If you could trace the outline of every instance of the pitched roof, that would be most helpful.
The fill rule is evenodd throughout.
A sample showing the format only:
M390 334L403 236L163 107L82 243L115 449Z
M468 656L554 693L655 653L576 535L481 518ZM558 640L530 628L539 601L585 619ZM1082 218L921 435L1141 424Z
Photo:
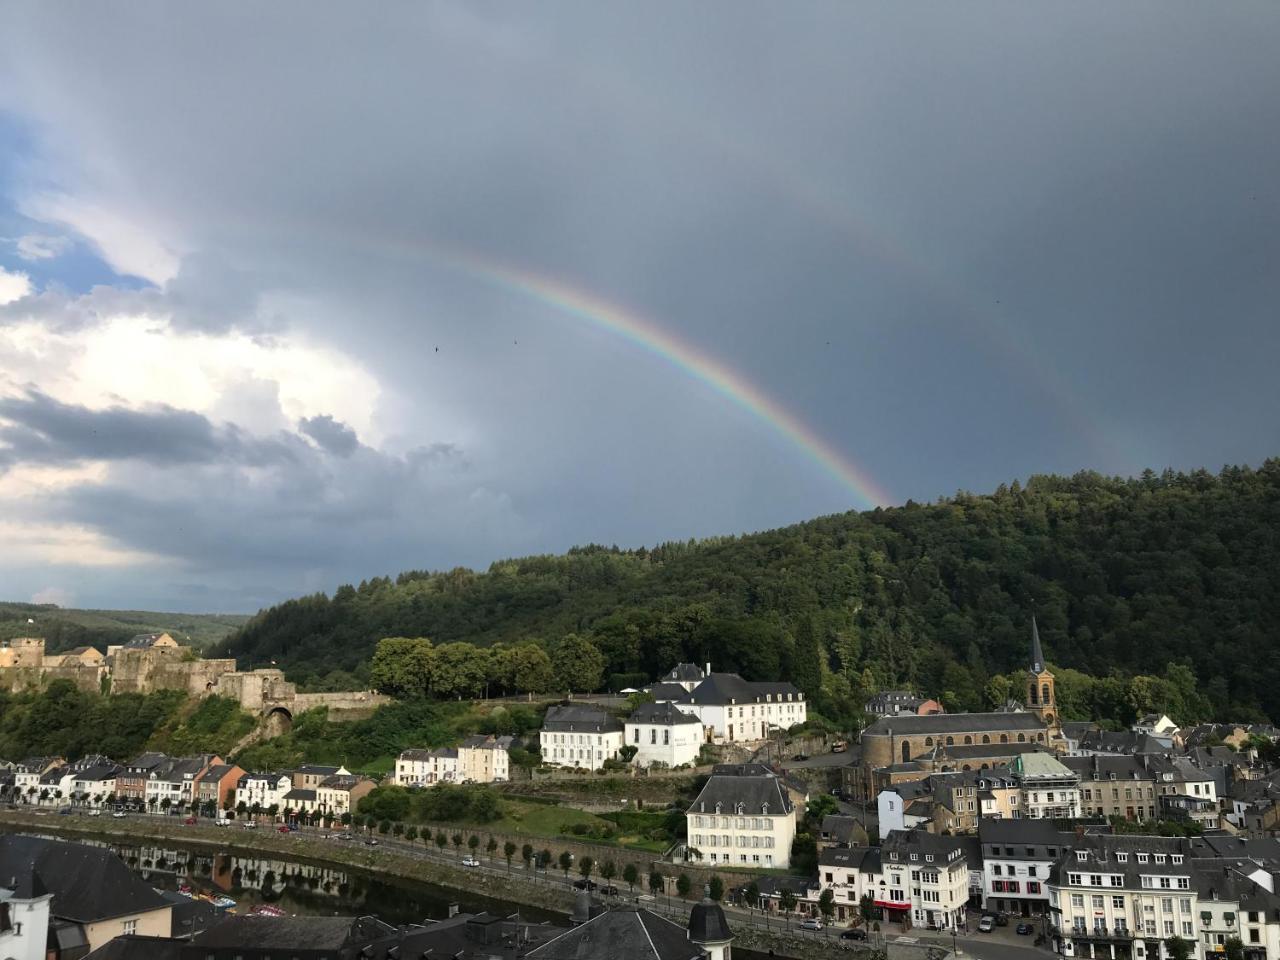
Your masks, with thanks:
M138 935L119 935L86 956L83 960L179 960L185 941L163 937Z
M1030 731L1039 732L1045 730L1045 725L1036 714L995 712L990 713L940 714L923 716L907 715L880 718L863 730L863 736L887 736L891 733L896 736L934 735L954 733L1004 731Z
M630 723L640 723L669 725L682 724L701 724L699 718L678 709L672 702L663 703L648 703L639 705L626 720Z
M678 683L660 682L647 688L649 693L654 697L656 701L673 700L685 696L688 691Z
M166 901L147 884L133 874L115 854L105 849L80 844L19 835L0 836L0 876L17 877L30 872L37 872L41 882L54 896L52 914L57 917L88 923L132 913L145 912L167 907Z
M679 664L660 679L664 682L672 682L676 683L683 682L701 681L705 676L704 671L696 665L688 662Z
M881 853L879 847L829 847L820 852L819 861L820 866L832 866L864 872L879 872L881 867Z
M737 703L764 703L769 696L778 701L789 695L796 701L803 700L803 695L793 684L786 682L748 682L735 673L712 673L692 690L675 699L677 703L722 705Z
M1031 621L1031 649L1030 672L1034 674L1039 674L1047 670L1035 616L1033 615Z
M554 731L600 732L621 732L624 728L620 721L595 707L573 704L552 706L547 712L542 729Z
M395 933L395 928L373 917L325 917L321 916L271 917L245 915L229 917L194 937L191 944L204 948L235 947L290 950L336 950L355 944L364 944Z
M718 803L725 812L736 809L739 803L743 804L746 812L751 814L764 813L767 805L768 815L792 815L792 807L787 790L779 778L758 765L742 765L743 773L730 772L735 768L716 766L697 797L687 811L693 814L715 812ZM752 768L766 771L757 774Z
M700 946L690 941L684 928L648 910L630 907L609 910L529 952L526 956L540 960L700 960L705 953Z

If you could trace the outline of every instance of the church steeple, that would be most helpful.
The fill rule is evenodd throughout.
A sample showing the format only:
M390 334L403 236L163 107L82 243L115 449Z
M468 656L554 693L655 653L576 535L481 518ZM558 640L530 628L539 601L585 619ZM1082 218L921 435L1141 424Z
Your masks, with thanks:
M1027 679L1027 706L1033 712L1051 729L1055 728L1058 722L1053 674L1048 670L1044 655L1034 614L1031 620L1031 654Z
M1031 645L1031 652L1030 673L1037 675L1045 671L1045 662L1035 617L1033 613L1031 621L1032 638Z

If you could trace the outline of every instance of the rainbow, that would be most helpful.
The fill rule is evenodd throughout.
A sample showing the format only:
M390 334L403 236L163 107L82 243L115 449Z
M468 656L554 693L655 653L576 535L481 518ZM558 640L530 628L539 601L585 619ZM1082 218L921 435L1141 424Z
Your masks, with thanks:
M803 421L746 378L648 319L564 282L495 261L423 244L414 244L422 251L430 248L431 258L478 282L522 296L618 336L669 363L697 381L703 383L786 438L868 507L891 505L895 500L865 471Z

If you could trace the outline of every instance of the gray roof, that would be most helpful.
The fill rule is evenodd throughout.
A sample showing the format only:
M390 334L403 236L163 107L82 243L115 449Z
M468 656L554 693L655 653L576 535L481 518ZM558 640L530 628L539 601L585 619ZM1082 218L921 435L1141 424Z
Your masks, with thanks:
M923 716L910 715L880 718L866 728L863 733L863 737L870 735L888 736L890 732L897 736L918 736L974 732L1007 731L1044 731L1045 725L1034 713L990 713L942 714Z
M732 767L717 766L687 812L695 814L716 812L716 804L726 813L736 810L738 803L744 804L744 813L762 814L767 806L769 815L791 815L792 807L788 793L780 779L776 775L766 772L762 774L751 772L740 774L731 773ZM753 767L761 769L758 765L743 765L748 771Z
M297 803L306 802L315 802L316 798L316 791L313 789L292 789L283 798L285 803L293 802Z
M712 673L696 687L676 699L678 703L721 705L733 703L765 703L770 696L775 703L789 694L794 702L803 700L803 695L793 684L786 682L747 682L737 674L723 673Z
M822 850L819 856L819 866L831 866L865 872L879 872L881 867L881 853L879 847L832 847Z
M696 665L691 663L680 663L662 678L662 682L695 682L704 679L704 671Z
M179 960L185 941L161 937L137 935L121 935L107 942L85 957L84 960Z
M1033 614L1031 622L1031 652L1030 671L1036 675L1047 670L1046 663L1042 648L1035 617Z
M686 929L645 909L623 907L607 911L529 952L526 956L540 960L700 960L704 954L702 948L689 940Z
M696 943L713 943L726 942L733 939L723 908L717 903L711 900L708 894L692 908L687 929L688 939Z
M493 737L489 735L477 734L468 737L461 742L460 747L475 749L510 750L514 742L514 737L510 736Z
M36 873L44 887L53 894L52 916L83 923L94 922L128 914L145 912L166 907L166 901L147 884L140 879L111 851L87 845L19 835L0 836L0 877L19 877Z
M700 724L698 717L681 711L671 702L664 703L650 703L642 704L636 708L628 718L628 722L639 723L672 725L679 724Z
M1027 845L1039 845L1066 848L1074 841L1074 831L1060 831L1053 821L1046 819L1003 819L981 818L978 823L978 837L983 844L1018 845L1019 854Z
M686 695L688 691L678 683L660 682L648 688L648 692L654 697L656 701L673 700L677 699Z
M624 728L620 721L595 707L580 705L566 705L549 707L541 729L550 731L603 732L621 732Z
M228 917L220 923L196 936L191 942L200 949L196 954L212 948L266 949L295 950L337 950L348 946L365 944L396 933L396 928L372 917L326 917L322 916L270 917L246 915Z

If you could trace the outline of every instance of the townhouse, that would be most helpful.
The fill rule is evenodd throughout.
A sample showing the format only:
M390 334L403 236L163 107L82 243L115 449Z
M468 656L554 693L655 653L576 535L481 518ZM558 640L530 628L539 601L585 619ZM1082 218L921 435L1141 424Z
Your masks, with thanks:
M213 763L196 778L194 789L194 799L198 809L207 816L216 816L233 806L235 793L240 779L247 774L239 765L231 763Z
M864 710L869 716L877 718L904 715L914 715L921 716L945 713L942 703L930 698L922 698L908 691L890 690L877 693L868 699L864 706Z
M124 765L117 773L116 788L117 800L125 805L140 806L146 802L146 786L151 774L171 759L164 754L157 752L146 752Z
M181 809L181 805L191 805L195 796L195 781L212 765L223 761L212 753L183 758L170 758L158 765L148 774L145 789L145 804L152 809Z
M427 786L444 782L455 782L459 781L459 751L455 748L438 748L433 750L417 749L409 749L402 752L397 759L393 782L402 786Z
M1080 817L1080 801L1079 780L1075 773L1052 755L1044 752L1018 754L1010 768L1021 787L1021 808L1024 817L1034 819L1074 819Z
M1081 811L1083 816L1119 817L1138 822L1156 818L1155 774L1150 767L1149 756L1092 754L1094 755L1062 758L1062 763L1074 772L1079 781Z
M238 782L235 797L237 810L242 807L248 811L258 810L263 811L273 808L281 809L289 792L294 789L291 774L275 771L274 773L246 773Z
M349 776L350 772L343 766L336 766L305 764L293 771L291 775L292 784L295 789L315 790L325 780L333 776Z
M374 781L368 778L344 773L331 776L320 782L315 791L315 810L328 817L340 817L345 814L355 812L358 806L359 800L373 790L376 785Z
M982 820L978 828L978 838L981 845L982 889L982 906L987 910L1026 917L1046 915L1050 906L1048 885L1051 871L1064 852L1070 849L1075 839L1074 831L1063 832L1045 819Z
M507 781L510 777L510 751L515 742L512 736L473 735L463 740L457 748L458 772L463 782L486 783Z
M539 739L544 763L590 770L600 769L606 760L614 759L623 745L624 732L623 725L619 720L594 707L571 704L550 707L545 716Z
M115 800L117 778L120 768L116 763L108 762L95 762L74 772L69 799L74 803L96 807Z
M716 765L705 785L686 812L687 842L690 856L703 862L771 868L788 866L796 829L796 814L787 788L776 774L761 764Z
M632 761L638 767L658 766L669 768L696 764L703 742L703 729L698 716L680 710L673 702L640 704L624 722L624 743L637 749Z

